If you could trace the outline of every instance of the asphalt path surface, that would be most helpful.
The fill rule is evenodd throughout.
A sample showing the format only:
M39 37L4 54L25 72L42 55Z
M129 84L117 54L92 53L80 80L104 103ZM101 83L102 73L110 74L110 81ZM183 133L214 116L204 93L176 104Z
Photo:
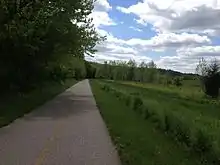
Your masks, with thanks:
M121 165L116 151L112 143L105 125L97 108L88 80L83 80L45 104L24 117L17 120L8 126L0 128L0 165Z

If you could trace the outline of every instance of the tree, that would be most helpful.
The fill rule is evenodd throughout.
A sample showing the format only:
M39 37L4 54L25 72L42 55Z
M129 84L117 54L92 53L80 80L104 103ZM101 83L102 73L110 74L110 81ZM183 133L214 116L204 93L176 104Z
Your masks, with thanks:
M178 87L182 86L182 84L183 78L181 77L174 77L173 82L174 85Z
M203 85L204 92L208 95L214 98L218 97L219 93L220 81L220 74L219 69L220 67L218 61L216 59L211 61L210 63L209 63L203 59L201 59L196 69L197 75L198 73L200 77L199 77Z
M143 63L142 61L140 65L139 68L140 66L141 79L140 79L142 83L145 79L144 80L145 75L145 71L147 67L147 65L143 60Z
M69 65L69 61L76 57L80 59L84 59L84 55L87 54L91 55L96 51L94 47L102 38L98 36L96 31L91 22L93 21L88 16L92 12L93 6L93 0L66 0L46 1L32 0L34 1L20 0L15 1L7 0L0 0L0 12L1 16L0 21L0 79L4 81L2 86L4 89L8 89L12 86L16 86L19 88L26 88L32 84L44 81L49 78L48 76L55 72L69 70L72 66ZM56 69L60 67L61 69Z
M128 68L127 80L131 80L130 81L134 80L135 76L134 78L135 75L135 71L134 73L135 70L136 65L137 66L135 61L133 60L129 60L127 64Z
M96 68L91 65L88 61L85 61L86 73L86 77L89 78L95 78L96 70Z
M147 66L148 70L147 68L147 81L150 82L154 82L157 76L157 71L156 67L157 67L155 63L153 62L155 61L152 61L148 63Z

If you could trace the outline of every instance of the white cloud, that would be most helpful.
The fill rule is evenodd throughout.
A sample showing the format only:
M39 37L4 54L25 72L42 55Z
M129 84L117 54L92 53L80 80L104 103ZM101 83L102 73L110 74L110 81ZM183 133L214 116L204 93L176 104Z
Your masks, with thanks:
M112 25L116 25L116 24L109 16L107 12L97 11L94 12L90 14L91 18L93 18L93 24L96 25L94 26L98 28L100 25L104 25L108 26Z
M197 64L198 64L199 60L199 58L192 58L187 56L183 57L175 56L163 56L165 57L160 57L160 59L154 62L156 63L158 67L166 69L171 69L177 71L189 73L195 73L195 69Z
M182 48L177 50L177 54L180 56L190 56L205 57L220 57L220 46L200 46L202 47L186 48L182 49Z
M112 9L112 8L108 2L107 0L96 0L94 3L94 10L97 11L108 11Z
M164 1L160 0L145 0L127 8L121 7L117 7L118 10L125 13L131 13L135 14L138 18L137 22L144 25L151 24L158 30L163 32L166 31L176 32L177 31L185 31L189 32L193 31L202 32L210 30L216 34L220 34L220 19L219 21L220 13L220 0L168 0Z
M145 48L151 49L152 48L177 48L182 47L199 45L204 44L209 44L212 42L211 41L207 36L203 36L196 34L183 33L179 34L171 33L161 33L155 36L150 39L146 39L134 38L127 40L118 39L111 34L101 29L100 34L103 35L107 36L107 41L104 42L107 42L121 45L134 46L140 46L144 49Z
M190 47L193 46L203 44L210 44L211 42L211 40L206 36L201 36L197 34L193 34L183 33L179 34L171 33L161 33L157 35L148 40L141 39L135 38L131 39L126 41L126 44L133 46L143 46L143 49L149 48L147 49L156 48L160 48L158 49L165 48L176 48L190 46Z
M116 9L122 12L127 14L131 13L128 9L123 7L117 6Z
M145 39L135 38L127 40L120 39L105 31L106 30L101 30L98 32L102 35L103 35L107 36L107 40L100 44L96 46L97 52L94 58L88 60L103 62L106 60L119 60L128 61L129 59L133 59L137 61L139 64L142 60L148 62L153 59L146 55L148 51L157 51L164 52L166 48L167 49L174 48L180 50L181 48L198 46L205 43L208 44L212 41L206 36L201 36L197 34L192 34L184 33L180 34L168 33L163 33L151 38L152 39ZM172 64L169 62L173 62L169 59L165 58L161 58L161 60L157 61L161 67L166 68L166 66L168 66L173 69L177 70L174 66L178 62L177 60L181 57L177 57L177 59L174 59L177 61ZM180 63L178 63L178 67L180 67L184 65ZM165 65L168 64L170 65Z
M159 65L157 66L168 69L171 69L184 72L190 72L194 73L196 67L199 62L200 59L203 58L208 59L206 60L219 59L220 61L220 46L199 46L201 47L182 48L178 49L176 55L174 56L169 56L159 57L161 58L157 61L155 62Z
M97 53L94 57L90 57L86 56L86 60L95 62L104 63L104 61L126 61L126 62L130 60L130 59L134 60L139 64L143 61L147 62L146 63L151 61L152 59L150 57L137 55L136 56L128 54L127 54L123 56L120 55L122 54L111 54L101 53Z
M99 32L102 36L103 35L107 36L107 40L96 46L96 49L99 51L95 54L94 58L88 57L85 58L90 61L94 61L103 63L105 61L114 60L118 61L117 60L127 61L131 59L133 59L138 63L142 63L140 62L144 61L148 62L152 60L150 57L142 55L142 49L137 49L137 47L132 45L128 42L125 40L119 39L115 37L110 33L109 33L104 30L99 30Z
M134 30L135 31L142 32L144 30L131 26L129 28Z
M90 14L90 18L93 18L93 23L97 29L98 28L102 25L107 26L109 26L116 25L116 21L115 23L110 17L108 13L112 8L108 2L107 0L96 0L94 4L94 8L92 13Z

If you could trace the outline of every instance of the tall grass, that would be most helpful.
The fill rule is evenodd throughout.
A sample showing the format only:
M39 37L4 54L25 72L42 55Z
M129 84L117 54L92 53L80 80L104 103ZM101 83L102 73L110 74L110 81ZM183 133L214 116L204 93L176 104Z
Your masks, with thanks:
M96 102L105 121L109 130L111 136L116 146L120 156L123 165L201 165L200 161L181 146L173 142L174 141L161 131L158 131L155 127L154 123L150 122L150 120L144 120L141 118L147 119L148 114L147 113L143 115L142 114L149 111L151 117L148 119L152 118L153 110L151 113L151 110L146 108L142 100L137 93L133 92L131 95L127 93L122 93L118 88L114 90L112 86L100 83L100 84L95 80L91 82L91 83Z
M181 97L177 97L175 93L168 92L161 89L157 90L150 88L143 88L137 87L133 85L124 85L112 83L108 83L110 91L113 93L121 93L122 99L127 104L128 100L123 98L130 98L133 110L140 114L144 119L148 119L154 123L156 127L163 131L170 136L174 137L175 140L179 143L181 143L187 147L193 153L195 153L200 156L203 162L209 162L209 164L220 164L220 134L219 130L220 126L218 107L216 104L204 103L195 102L194 100L189 101L185 100Z

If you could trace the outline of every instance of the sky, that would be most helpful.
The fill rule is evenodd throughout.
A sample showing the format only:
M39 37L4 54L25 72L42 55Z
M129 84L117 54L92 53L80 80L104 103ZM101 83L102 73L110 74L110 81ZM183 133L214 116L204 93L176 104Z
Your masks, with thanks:
M95 0L94 7L92 14L89 16L93 18L93 23L99 34L108 38L105 41L95 46L98 51L93 57L86 57L87 60L103 63L104 61L115 60L120 60L127 61L131 59L136 61L138 64L143 61L147 63L153 60L159 68L170 69L182 72L194 73L196 66L201 58L208 60L215 59L220 59L220 0Z

